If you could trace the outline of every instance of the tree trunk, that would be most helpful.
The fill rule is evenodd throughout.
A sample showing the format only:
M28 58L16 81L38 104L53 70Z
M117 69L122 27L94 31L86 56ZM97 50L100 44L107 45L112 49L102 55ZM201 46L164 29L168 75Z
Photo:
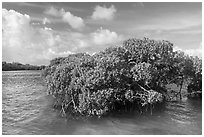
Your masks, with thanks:
M182 99L181 91L183 84L183 76L182 78L179 91L180 99L181 101Z

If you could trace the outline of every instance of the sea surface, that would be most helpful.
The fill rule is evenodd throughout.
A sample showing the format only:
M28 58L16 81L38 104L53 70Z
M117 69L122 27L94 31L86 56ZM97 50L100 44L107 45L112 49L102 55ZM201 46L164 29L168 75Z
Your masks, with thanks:
M202 134L202 100L190 100L185 98L181 101L177 102L170 102L166 104L165 108L153 112L153 114L146 114L140 115L132 113L128 114L120 114L113 116L108 116L100 119L78 120L67 120L60 115L59 111L52 108L53 97L47 94L46 86L41 76L40 71L3 71L2 74L2 135L11 135L51 135L74 134L80 135L95 134L112 134L110 135L118 134L127 135L131 134L140 135L155 135L159 134L166 135L170 134L175 135L185 134L192 135L198 135Z

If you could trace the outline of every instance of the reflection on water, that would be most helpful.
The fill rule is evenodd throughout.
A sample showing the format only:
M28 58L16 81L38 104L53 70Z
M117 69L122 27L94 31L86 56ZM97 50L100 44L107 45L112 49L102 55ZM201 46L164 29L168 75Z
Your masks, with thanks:
M159 111L155 111L153 115L147 114L142 115L130 114L117 115L113 116L108 116L100 119L80 120L67 120L61 117L58 111L52 108L52 97L46 94L46 87L40 75L40 71L13 71L11 72L3 72L2 77L2 126L3 134L202 134L202 102L197 100L191 100L185 99L180 102L174 102L166 104L165 109Z

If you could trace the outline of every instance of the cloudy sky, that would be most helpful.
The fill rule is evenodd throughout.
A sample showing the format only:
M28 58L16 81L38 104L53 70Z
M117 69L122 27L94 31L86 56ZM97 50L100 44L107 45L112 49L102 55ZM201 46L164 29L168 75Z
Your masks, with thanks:
M40 65L44 64L48 65L50 60L56 57L63 56L74 53L85 52L92 54L108 47L121 44L123 40L130 38L141 38L146 37L158 40L167 40L174 43L174 50L182 50L189 54L193 55L202 56L202 4L197 2L197 3L120 3L39 3L4 3L2 5L2 60L9 62L16 62Z

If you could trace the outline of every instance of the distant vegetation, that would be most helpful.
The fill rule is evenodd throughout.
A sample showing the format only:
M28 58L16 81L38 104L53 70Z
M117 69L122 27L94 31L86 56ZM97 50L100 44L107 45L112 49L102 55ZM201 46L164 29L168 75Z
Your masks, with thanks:
M93 56L83 53L73 54L66 57L62 57L51 60L50 65L45 68L44 73L49 93L53 95L56 99L54 106L60 108L63 115L74 114L88 116L101 116L112 112L136 110L142 113L147 110L152 110L153 106L166 100L172 101L166 86L170 84L176 84L179 88L175 95L181 98L181 90L184 84L187 83L189 92L202 91L202 60L197 57L193 57L186 55L180 51L173 52L173 44L168 41L157 41L146 38L143 39L131 39L124 41L122 46L111 47L93 55Z
M26 65L17 62L9 63L8 63L4 61L2 63L2 71L7 71L22 70L41 70L45 68L45 66L41 65L43 66L37 66L28 64L24 64Z

